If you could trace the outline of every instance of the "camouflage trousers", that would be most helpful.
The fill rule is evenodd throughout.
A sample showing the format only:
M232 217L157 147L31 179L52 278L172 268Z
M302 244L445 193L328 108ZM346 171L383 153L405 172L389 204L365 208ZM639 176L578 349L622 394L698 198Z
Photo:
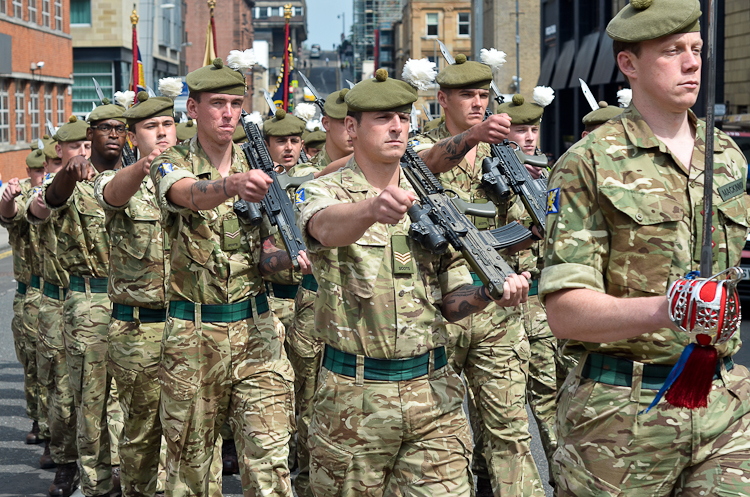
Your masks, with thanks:
M529 296L528 301L523 304L523 320L531 351L529 366L529 374L527 388L527 399L533 415L537 423L543 448L549 464L557 445L555 430L557 386L557 375L556 371L558 351L558 340L554 336L548 326L546 312L541 305L537 296Z
M69 291L64 304L64 338L67 363L77 411L77 441L82 493L87 496L104 494L112 490L111 467L119 464L117 445L122 432L122 414L117 397L116 387L107 371L108 327L110 319L111 305L107 293L96 293Z
M199 496L209 495L209 472L220 429L228 417L237 448L244 495L271 495L292 497L291 483L287 460L289 439L294 429L293 402L293 371L284 351L284 337L275 326L272 313L268 311L256 318L229 323L206 323L168 318L162 342L162 358L158 375L161 386L160 417L167 444L167 495L182 495Z
M51 298L45 295L41 299L39 314L39 324L37 344L37 354L38 374L40 382L47 392L47 414L50 436L50 450L53 461L59 465L75 462L78 458L76 441L77 421L73 391L70 378L63 339L63 301Z
M481 476L483 464L487 464L495 495L525 496L544 496L544 490L530 447L529 419L525 407L530 355L528 338L522 325L521 307L507 309L491 305L483 310L449 327L450 334L455 343L449 362L457 372L463 372L473 395L474 406L469 407L476 442L480 447L474 451L474 466Z
M294 300L274 297L269 296L268 298L269 304L275 315L281 323L285 330L289 330L293 320L295 312L294 309Z
M707 407L693 410L672 407L663 400L647 413L637 414L653 402L657 391L642 387L642 363L634 363L632 387L613 386L581 378L582 362L567 379L560 394L557 423L559 443L554 456L558 496L735 496L748 495L750 475L750 375L745 367L737 365L729 371L722 365L720 378L714 380Z
M310 486L315 496L378 496L387 495L432 496L469 496L473 487L469 467L472 447L468 424L462 406L465 393L464 385L453 369L447 366L435 370L430 366L431 374L407 381L361 381L320 368L318 387L313 402L308 443L310 454Z
M158 414L160 389L157 377L164 322L146 323L121 321L113 318L109 323L108 340L107 369L117 384L118 396L123 415L123 433L119 445L119 451L121 463L121 483L124 496L150 496L159 490L159 479L161 479L161 492L164 488L165 472L159 475L159 463L162 440L162 429Z
M39 306L41 299L41 291L31 286L27 286L27 293L23 295L16 293L14 300L14 317L11 324L14 337L14 343L17 357L24 370L24 389L26 404L26 413L29 418L39 423L40 433L41 438L49 439L49 433L46 410L46 389L40 384L38 376L37 351ZM15 315L15 311L20 311L19 320Z
M315 292L300 286L294 304L295 313L292 324L287 333L288 355L294 370L295 410L297 417L297 438L296 455L299 472L292 482L298 497L312 497L312 491L309 484L309 469L310 457L307 445L309 425L312 412L310 408L315 393L317 376L321 358L321 344L314 341L311 335L314 329L314 308Z

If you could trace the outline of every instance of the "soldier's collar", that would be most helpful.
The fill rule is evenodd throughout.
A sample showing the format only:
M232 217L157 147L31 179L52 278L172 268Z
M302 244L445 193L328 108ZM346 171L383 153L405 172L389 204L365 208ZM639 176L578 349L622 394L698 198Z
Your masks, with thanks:
M197 176L204 174L208 174L214 171L218 171L216 167L211 162L208 156L202 147L198 139L198 135L197 132L189 141L189 153L204 159L193 165L194 169L193 173ZM233 167L237 157L241 152L240 148L236 144L232 143L232 151L230 173L233 172Z
M621 115L624 129L627 136L630 141L640 148L659 148L666 152L664 145L660 142L634 105L631 104ZM696 131L696 147L700 146L701 151L705 142L706 122L698 119L692 110L688 109L688 118L690 122L694 127ZM716 154L724 151L724 147L715 135L714 140L714 148Z
M341 171L342 177L341 175L342 186L348 191L354 193L358 193L370 191L372 187L367 180L363 172L357 163L353 156L352 156Z

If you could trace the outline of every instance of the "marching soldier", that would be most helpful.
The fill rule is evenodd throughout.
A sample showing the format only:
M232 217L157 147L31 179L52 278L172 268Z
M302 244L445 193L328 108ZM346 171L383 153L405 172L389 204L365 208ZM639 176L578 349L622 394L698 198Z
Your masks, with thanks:
M524 330L522 309L490 305L485 309L450 327L455 345L451 355L451 362L455 369L463 372L473 393L472 420L476 442L474 468L478 478L477 495L509 495L524 496L544 494L543 486L530 449L529 422L525 407L530 356L529 340ZM487 195L481 185L483 159L491 155L489 143L499 143L509 135L510 122L507 115L500 113L483 120L488 103L493 70L488 65L467 60L463 54L458 54L455 63L444 68L437 76L439 102L444 111L445 122L426 134L414 138L411 142L430 168L441 172L438 176L444 185L460 192L470 202L488 202ZM520 209L517 205L500 205L499 215L492 219L474 217L473 222L479 229L490 229L505 225L519 216L512 211ZM448 151L457 141L458 147ZM487 479L488 469L492 490Z
M698 0L655 0L629 3L607 25L619 68L633 87L630 106L577 143L559 159L551 173L547 203L547 243L539 293L547 309L550 327L557 337L570 340L567 347L580 353L582 358L561 389L557 419L558 447L554 457L558 495L734 495L746 493L750 467L750 374L731 359L742 343L738 333L715 349L719 359L706 370L709 392L703 408L675 407L662 399L650 408L690 339L670 320L667 292L672 284L700 266L703 229L706 125L691 112L700 88L703 42L699 30L700 5ZM749 200L745 190L747 163L737 145L718 129L713 139L713 274L738 264L748 230Z
M590 133L608 121L618 116L622 113L623 109L616 106L609 106L606 101L598 101L599 108L588 113L581 119L584 126L584 130L581 137L584 138Z
M307 183L298 190L300 213L298 222L315 265L313 271L320 288L315 303L315 336L325 342L324 353L312 410L308 443L311 455L310 482L314 495L349 495L380 487L385 494L436 495L469 495L472 485L468 477L472 443L462 407L465 392L461 380L447 364L445 320L455 321L484 308L491 300L483 287L474 286L464 262L453 250L441 256L431 254L407 235L410 222L406 212L416 198L411 186L400 173L399 162L406 149L411 104L416 100L416 93L407 83L389 78L385 69L379 69L374 79L361 82L345 95L349 113L344 124L353 141L354 155L345 168ZM500 305L513 306L526 299L527 275L513 275L506 280Z
M313 157L319 153L323 147L326 141L326 133L318 127L315 127L313 131L303 136L304 149L307 156L309 157Z
M270 155L275 164L282 166L286 172L297 164L303 145L302 135L305 130L305 122L293 115L286 112L282 109L279 109L274 117L266 120L263 124L263 131L267 147Z
M64 303L64 338L67 360L76 404L78 428L77 442L83 494L88 497L102 495L119 488L119 459L116 448L122 429L122 416L111 376L107 370L108 328L111 310L111 303L107 294L110 240L104 226L104 211L99 207L94 194L94 178L96 173L119 168L126 136L125 120L122 116L124 109L105 101L89 115L90 126L86 131L86 138L91 141L91 157L78 156L71 158L54 178L44 183L42 195L48 209L59 212L62 219L58 235L58 253L62 267L69 272L69 292Z
M189 118L186 122L177 124L176 127L176 135L178 143L182 144L186 142L192 138L195 134L197 128L193 119Z
M73 388L70 377L63 335L64 325L63 303L68 292L69 276L58 255L58 234L64 218L60 211L50 212L45 206L42 193L38 192L26 203L26 216L30 223L39 224L41 253L43 264L43 296L40 304L38 340L37 344L39 375L47 390L50 437L50 450L53 461L57 464L57 472L49 491L50 497L68 497L77 489L79 482L77 438L77 419ZM91 152L91 142L87 138L88 124L71 116L69 122L60 127L54 136L54 154L46 152L45 181L50 181L67 165L73 160L88 159Z
M39 383L37 363L37 336L39 303L41 296L41 260L39 256L39 244L37 228L29 224L24 215L24 206L30 195L38 189L44 177L44 156L43 147L30 151L26 159L28 179L19 180L15 178L9 180L0 200L0 225L8 230L13 253L14 276L17 282L17 289L14 299L14 315L11 325L17 358L24 368L24 390L26 402L26 414L32 421L32 428L26 437L26 444L37 444L49 440L49 432L46 418L43 414L46 401L46 391ZM54 463L49 459L43 466L54 467Z
M284 337L275 326L261 276L292 267L287 252L274 246L273 233L267 220L256 228L234 214L233 206L238 197L251 202L261 201L271 181L262 171L250 170L243 153L231 140L239 120L245 87L243 69L232 70L216 58L213 63L187 75L189 91L188 113L197 120L197 134L185 145L171 148L153 161L150 172L168 234L171 256L168 296L170 303L158 375L162 390L160 416L167 441L167 494L183 496L177 485L186 485L185 495L206 496L211 453L224 419L229 419L239 456L244 493L292 496L287 458L289 438L294 430L292 369L284 351ZM302 269L309 272L306 255L296 257Z

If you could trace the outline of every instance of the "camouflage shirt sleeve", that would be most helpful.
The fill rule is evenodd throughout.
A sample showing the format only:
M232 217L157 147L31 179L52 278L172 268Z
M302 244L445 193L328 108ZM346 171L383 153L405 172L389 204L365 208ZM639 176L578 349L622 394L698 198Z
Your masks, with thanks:
M155 158L151 165L150 172L151 178L156 188L157 201L161 209L169 213L177 213L191 210L184 207L180 206L171 202L166 198L166 194L175 183L183 179L188 178L198 180L197 176L193 173L191 165L179 151L184 147L172 147Z
M95 179L94 186L94 191L95 197L100 206L106 211L116 211L125 210L128 205L127 203L122 206L113 206L104 200L104 189L107 184L114 179L117 172L118 171L111 170L100 173Z
M329 206L344 203L346 202L338 198L334 192L325 182L320 179L316 179L308 182L298 189L296 195L295 208L297 212L297 222L307 248L308 252L314 253L319 250L325 247L320 243L307 232L307 224L314 215ZM341 175L338 172L331 175Z
M75 195L75 190L61 205L57 206L53 206L48 204L46 196L49 187L52 183L54 176L49 176L51 177L45 179L42 184L41 191L42 199L46 208L53 212L62 211L69 207L73 203Z
M10 231L12 230L14 226L20 223L28 222L25 217L24 212L25 205L27 198L31 195L24 195L23 193L14 198L14 202L16 205L17 211L14 217L9 219L4 217L0 216L0 225Z
M542 272L539 295L543 302L546 295L564 289L589 289L605 293L604 270L607 266L609 247L608 229L605 218L599 208L596 191L592 190L592 185L597 185L591 155L579 148L575 151L570 151L560 158L549 180L547 210L547 232L545 258L545 267Z

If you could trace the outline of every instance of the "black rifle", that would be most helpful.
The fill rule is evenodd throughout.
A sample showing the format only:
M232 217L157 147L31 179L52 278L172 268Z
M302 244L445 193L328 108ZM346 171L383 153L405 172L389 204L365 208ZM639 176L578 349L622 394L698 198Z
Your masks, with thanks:
M487 288L491 296L496 299L501 298L503 291L503 284L507 276L514 273L512 269L496 250L527 240L532 234L519 223L513 223L494 230L479 231L464 214L483 215L471 209L466 210L463 214L456 204L456 199L450 197L440 182L432 173L413 149L409 146L401 160L401 167L406 177L416 192L419 202L409 209L408 213L412 223L409 230L409 235L432 253L439 254L446 252L449 244L456 250L461 252L473 270Z
M261 210L265 212L271 224L277 227L295 270L299 269L297 258L299 251L306 249L299 229L296 225L292 202L284 189L289 186L288 176L284 173L277 173L259 129L255 123L249 122L245 119L246 114L243 109L241 121L248 141L241 146L251 169L261 170L273 180L264 198L257 204L242 200L235 202L234 209L238 216L248 221L254 225L258 225L262 221Z

